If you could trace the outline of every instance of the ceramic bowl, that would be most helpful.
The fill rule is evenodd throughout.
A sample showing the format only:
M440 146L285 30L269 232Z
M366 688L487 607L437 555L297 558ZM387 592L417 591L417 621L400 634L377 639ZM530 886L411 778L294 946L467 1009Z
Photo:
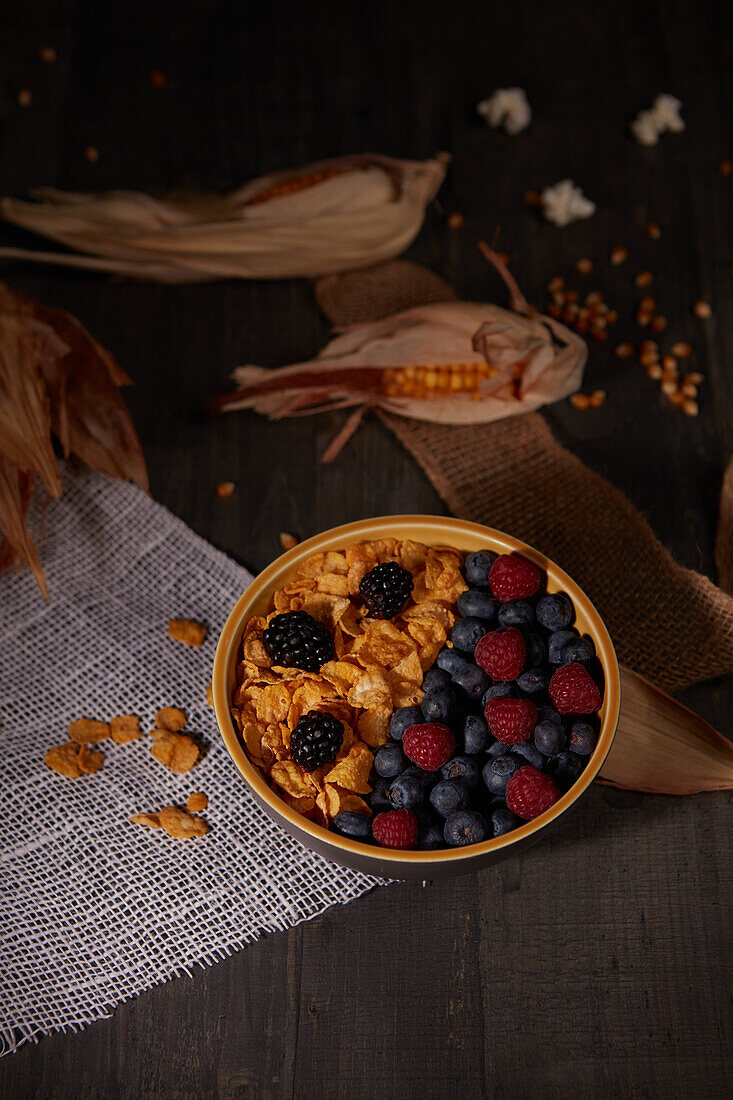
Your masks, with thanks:
M611 747L616 729L620 704L620 683L617 659L607 629L589 598L562 569L530 546L497 530L453 518L423 515L400 515L369 519L334 528L304 542L279 557L256 578L235 605L221 633L214 662L213 696L217 722L228 750L249 791L275 824L330 861L379 877L416 880L435 879L471 872L501 861L533 843L583 795L597 775ZM598 743L578 781L546 813L503 836L463 848L426 852L389 850L347 839L316 824L294 811L271 790L260 771L249 761L234 724L230 708L243 629L249 617L268 613L273 592L294 578L301 561L318 552L344 549L348 544L386 537L408 538L430 545L450 545L464 552L485 548L498 553L519 552L546 570L548 591L565 591L574 603L578 631L591 637L604 673L605 687Z

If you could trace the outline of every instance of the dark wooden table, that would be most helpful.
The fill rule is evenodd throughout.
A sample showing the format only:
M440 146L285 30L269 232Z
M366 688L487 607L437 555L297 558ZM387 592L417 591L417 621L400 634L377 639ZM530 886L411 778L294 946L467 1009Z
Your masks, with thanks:
M680 562L711 573L720 473L733 444L730 187L716 167L733 153L730 131L729 17L719 8L687 2L530 4L401 2L282 4L52 1L5 2L0 36L1 192L19 196L38 183L76 190L117 187L225 189L274 167L365 149L418 158L446 148L455 155L451 173L410 255L446 276L466 298L501 294L474 247L479 236L498 236L527 295L538 302L551 275L573 276L573 260L590 255L598 269L588 281L628 314L634 300L633 271L654 269L656 295L678 338L695 343L695 365L706 374L697 420L683 417L666 404L639 368L619 364L608 347L592 349L587 381L610 392L603 410L581 415L566 403L547 412L565 443L630 496ZM0 1094L6 1098L372 1097L724 1097L733 1091L730 1049L730 797L722 793L677 800L596 788L550 838L525 855L476 876L433 885L395 885L286 934L273 935L220 964L152 990L82 1033L47 1037L0 1062ZM342 420L338 414L271 425L247 413L208 423L199 410L241 361L275 366L314 354L328 335L307 282L223 283L178 288L139 285L87 274L5 265L0 275L15 287L74 312L117 356L138 384L127 396L143 441L155 495L197 531L256 571L276 556L281 529L303 536L370 513L446 511L435 491L386 428L371 420L331 467L318 458ZM595 217L563 231L544 224L523 204L523 192L569 176L599 205ZM661 90L680 96L688 129L648 151L628 140L626 123ZM531 130L514 140L484 128L474 104L499 86L524 86L535 111ZM686 700L730 735L731 680L688 691ZM607 254L618 243L632 248L632 261L612 270ZM711 302L715 316L704 324L690 313L697 297ZM464 212L465 228L451 234L444 210ZM34 243L27 235L3 226L3 243ZM222 502L213 487L232 478L237 494ZM656 243L642 233L650 218L663 228ZM55 65L37 60L43 46L57 49ZM30 108L15 102L22 87L34 93ZM154 70L166 74L168 87L151 86ZM89 144L100 150L97 164L83 156Z

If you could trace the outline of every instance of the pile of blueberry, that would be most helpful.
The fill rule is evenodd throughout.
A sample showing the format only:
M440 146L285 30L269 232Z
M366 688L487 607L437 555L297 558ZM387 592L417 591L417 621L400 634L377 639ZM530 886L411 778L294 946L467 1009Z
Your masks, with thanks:
M546 810L578 779L597 743L603 676L591 640L573 628L574 608L566 593L547 594L541 569L518 554L496 556L482 549L465 557L464 576L469 587L458 599L460 618L453 628L450 641L424 676L422 706L397 709L391 717L390 740L375 753L370 802L374 817L370 823L362 814L341 813L333 826L342 835L391 847L426 850L467 845L503 835Z

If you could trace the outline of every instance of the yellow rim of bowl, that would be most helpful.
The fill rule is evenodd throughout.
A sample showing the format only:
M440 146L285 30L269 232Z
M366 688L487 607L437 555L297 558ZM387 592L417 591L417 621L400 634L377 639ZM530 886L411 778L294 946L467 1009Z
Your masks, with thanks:
M516 844L547 826L569 808L585 792L599 772L614 740L619 714L621 689L618 664L613 644L601 616L583 590L559 566L527 544L496 529L450 517L423 515L381 516L346 524L326 531L303 542L276 559L257 576L236 603L221 632L214 660L212 684L215 713L226 747L243 778L263 802L298 829L335 849L384 863L424 864L427 872L430 865L469 859ZM427 526L437 527L446 540L432 545L451 545L450 535L476 536L476 548L521 553L547 571L553 591L562 589L570 596L577 611L582 609L604 673L605 686L598 743L580 778L548 811L503 836L469 846L435 851L398 850L376 847L353 841L310 821L287 805L266 783L260 771L251 763L236 731L230 709L230 671L235 669L244 626L258 597L281 586L284 573L292 573L302 560L322 550L343 548L350 543L385 537L411 538L425 542L409 529Z

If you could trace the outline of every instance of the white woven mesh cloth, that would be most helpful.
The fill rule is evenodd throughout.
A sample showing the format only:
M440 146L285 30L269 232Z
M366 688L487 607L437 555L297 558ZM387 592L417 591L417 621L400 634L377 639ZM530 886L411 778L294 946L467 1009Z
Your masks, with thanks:
M232 605L251 577L133 486L66 467L63 497L48 507L38 540L51 594L47 605L27 573L0 576L0 791L3 825L0 835L0 1053L44 1033L83 1026L108 1014L115 1005L197 963L211 964L268 931L287 928L367 892L378 880L342 869L309 852L274 825L250 798L226 751L205 698L218 633ZM209 750L189 774L176 775L151 758L148 734L125 746L103 741L104 765L98 773L72 780L48 770L42 759L48 746L68 741L68 723L79 716L107 719L119 713L140 713L144 731L152 728L156 709L175 704L188 712L188 728L201 735ZM207 837L183 841L127 822L130 813L184 803L188 793L201 790L209 796ZM169 640L166 626L171 617L189 617L209 624L208 638L199 650Z

